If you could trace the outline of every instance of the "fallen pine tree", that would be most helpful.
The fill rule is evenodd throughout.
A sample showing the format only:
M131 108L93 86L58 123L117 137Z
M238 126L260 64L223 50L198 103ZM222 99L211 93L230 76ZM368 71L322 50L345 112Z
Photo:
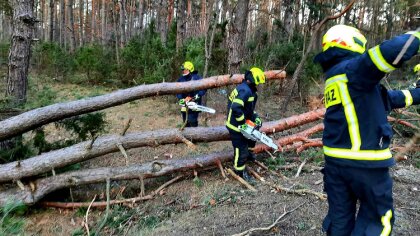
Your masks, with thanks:
M168 129L145 132L138 132L128 133L123 136L119 135L109 135L98 137L93 143L90 141L83 142L69 147L45 153L39 155L25 160L0 165L0 182L16 180L52 171L55 169L101 156L106 154L120 151L120 148L127 149L149 146L154 146L177 143L183 143L185 140L193 142L205 142L229 140L229 135L227 129L223 126L217 127L207 127L187 128L182 131L175 129ZM324 116L325 108L293 116L276 121L266 122L260 130L268 134L271 134L303 125L318 120Z
M6 204L9 199L13 199L27 205L33 205L48 194L52 192L63 188L89 184L105 182L107 179L114 180L144 179L167 175L184 171L198 170L203 168L216 167L220 163L226 162L233 159L233 152L221 152L203 156L180 159L174 159L154 161L147 163L118 167L109 167L81 170L69 172L35 180L30 182L26 185L9 189L0 193L0 206ZM311 135L316 132L312 127L311 131L303 131L298 134L303 137L304 134ZM282 145L286 145L291 139L283 138L284 141L276 142ZM268 150L263 148L257 148L254 153L259 153Z
M181 93L204 89L214 88L234 84L241 83L243 79L243 74L237 74L233 75L227 75L215 76L204 79L181 83L177 82L171 83L162 83L146 85L142 85L122 90L120 90L104 95L68 102L55 104L29 111L2 121L0 123L0 141L7 139L22 133L52 122L66 118L104 109L110 107L119 105L143 98L154 96L158 96ZM285 71L279 70L265 72L266 79L281 79L286 77Z

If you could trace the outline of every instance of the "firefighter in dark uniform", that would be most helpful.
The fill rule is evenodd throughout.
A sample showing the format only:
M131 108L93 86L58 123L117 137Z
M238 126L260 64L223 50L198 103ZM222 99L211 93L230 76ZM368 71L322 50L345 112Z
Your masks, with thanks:
M239 127L244 124L246 120L251 120L258 126L262 125L261 119L255 111L255 107L257 100L257 85L265 83L265 76L263 71L258 68L254 67L245 72L245 78L241 84L240 84L230 93L228 101L228 112L226 126L229 132L234 150L234 167L236 174L237 174L246 180L250 179L245 169L245 165L247 161L254 161L255 157L251 150L255 145L256 142L245 138L241 133Z
M387 114L394 108L400 108L420 103L420 88L405 90L388 90L378 82L387 74L401 66L402 62L407 61L419 51L419 32L411 32L397 36L365 51L366 39L356 28L344 25L336 25L329 29L323 37L323 51L315 57L315 62L320 63L326 76L324 97L327 110L324 118L323 148L325 157L324 180L324 187L328 197L329 211L323 222L323 230L329 235L338 236L343 235L390 235L395 217L392 194L392 180L389 173L389 167L393 166L395 162L389 148L393 130L387 121ZM398 63L392 64L411 36L415 38L409 46ZM356 202L361 202L356 218Z
M202 101L202 97L206 94L206 90L197 90L199 91L194 91L186 93L178 94L176 95L179 100L179 105L181 105L181 111L183 122L187 121L186 127L198 127L198 119L199 111L188 110L187 112L186 102L193 101L200 105L201 105ZM187 61L182 64L181 68L182 72L182 76L176 82L186 82L194 80L201 80L202 78L194 68L193 62ZM186 116L188 112L188 117Z

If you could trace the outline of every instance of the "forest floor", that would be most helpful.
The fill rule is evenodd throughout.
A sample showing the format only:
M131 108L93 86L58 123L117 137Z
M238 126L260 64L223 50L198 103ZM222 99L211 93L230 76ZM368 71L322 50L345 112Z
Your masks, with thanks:
M277 191L259 181L252 183L258 192L251 192L231 177L224 179L218 170L200 172L196 178L192 173L168 187L152 200L125 206L112 206L109 217L100 235L232 235L255 227L265 227L271 224L285 211L295 210L284 217L272 230L257 233L254 235L322 235L321 230L322 220L328 209L327 202L312 195L295 195ZM105 110L107 123L107 133L120 133L128 119L134 118L128 132L180 127L181 123L180 113L173 96L144 99ZM261 155L257 157L276 172L280 172L288 178L284 179L251 163L250 167L257 171L268 181L284 187L296 189L310 189L319 193L323 191L322 175L319 170L323 164L322 152L318 149L310 149L299 154L293 153L277 153L275 161L267 155ZM395 209L396 218L394 235L420 235L420 170L415 167L419 157L415 153L416 159L398 163L393 169ZM25 217L25 235L87 235L83 223L87 208L66 210L34 206ZM190 150L183 144L132 149L127 151L130 163L141 163L159 159L186 157L231 149L230 141L197 144L197 150ZM291 105L289 114L279 114L280 107L278 95L272 93L268 96L261 96L256 110L267 120L273 120L304 112L311 109L297 99ZM217 115L200 117L200 125L215 126L224 124L226 104L225 95L231 88L210 91L208 105L218 111ZM81 96L92 95L90 90L79 86L62 84L54 82L49 88L58 100L73 100ZM95 195L97 200L105 200L105 184L97 184L70 189L73 201L91 201ZM136 197L140 191L140 181L113 181L111 185L111 199ZM125 160L121 153L113 153L84 162L80 168L125 165ZM105 217L105 209L90 209L89 214L89 227L92 236ZM168 176L145 181L146 195L175 176ZM46 128L50 140L66 139L69 135L49 124ZM285 170L278 170L283 166L295 163L299 164L306 158L311 158L299 176L295 178L298 166ZM48 196L48 200L70 200L70 190L62 190ZM276 137L293 133L300 129L277 134ZM93 95L107 92L102 88L98 88ZM230 163L224 167L233 168ZM402 144L407 140L399 140Z

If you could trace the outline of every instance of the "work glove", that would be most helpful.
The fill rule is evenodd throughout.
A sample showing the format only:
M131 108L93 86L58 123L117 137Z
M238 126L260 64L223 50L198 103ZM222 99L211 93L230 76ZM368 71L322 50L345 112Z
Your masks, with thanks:
M193 100L193 98L189 96L185 98L185 102L191 102L189 101Z
M185 99L180 99L178 103L179 105L184 106L185 104Z
M256 125L258 126L262 126L262 121L260 117L256 117L255 122Z
M198 100L200 97L197 93L193 98L194 100Z

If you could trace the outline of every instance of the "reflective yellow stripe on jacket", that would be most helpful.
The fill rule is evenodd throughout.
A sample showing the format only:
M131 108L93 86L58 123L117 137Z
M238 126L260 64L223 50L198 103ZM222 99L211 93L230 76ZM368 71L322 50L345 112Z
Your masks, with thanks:
M413 101L412 95L411 95L410 91L406 90L402 90L403 93L405 97L405 107L407 107L411 105L412 105Z
M331 157L355 160L379 161L391 158L392 158L392 155L389 148L382 150L356 150L341 148L333 148L325 146L323 146L324 154Z
M380 50L380 46L376 46L368 50L368 53L371 59L377 68L381 71L385 73L388 73L396 69L396 68L387 62L383 56Z
M327 107L341 103L344 108L345 117L348 125L348 129L352 145L352 150L359 150L361 145L361 138L360 134L358 118L355 110L353 102L348 91L347 84L348 80L345 74L341 74L329 78L326 82L326 93L325 91L326 107Z

